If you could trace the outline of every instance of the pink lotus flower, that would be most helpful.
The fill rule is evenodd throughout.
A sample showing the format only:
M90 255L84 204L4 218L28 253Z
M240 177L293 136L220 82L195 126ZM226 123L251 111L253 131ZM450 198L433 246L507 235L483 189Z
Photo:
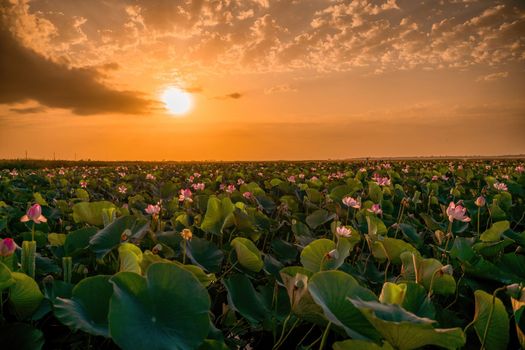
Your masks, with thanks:
M475 201L476 206L481 207L485 206L486 202L485 198L483 196L479 196Z
M201 174L197 172L196 172L192 175L196 178L200 178L201 176Z
M264 177L264 174L262 172L258 172L258 176L260 177Z
M231 184L227 186L225 190L225 191L229 193L233 193L236 189L235 185Z
M360 167L359 172L363 173L367 172L367 169L365 168L361 168Z
M310 179L310 181L317 181L318 179L318 177L314 176L313 175Z
M154 205L148 204L147 208L145 210L146 213L150 215L154 215L155 216L159 214L161 209L159 204Z
M350 229L345 226L338 226L336 229L336 234L341 237L346 237L346 238L350 237L352 232L351 229Z
M5 257L7 257L13 254L16 249L16 244L12 238L6 238L2 240L0 240L0 256Z
M343 204L347 206L347 207L351 207L357 209L359 209L361 206L360 202L352 197L348 196L347 196L342 199Z
M436 175L432 176L432 180L431 178L432 181L437 181L438 180L438 176Z
M39 224L43 222L47 222L47 219L42 215L42 211L41 206L37 203L33 205L27 210L27 211L26 215L22 216L20 220L21 222L25 222L32 221L37 224Z
M525 167L521 165L517 166L516 165L515 171L519 173L523 173L525 171Z
M237 185L239 185L239 186L245 183L246 182L242 179L240 177L237 181Z
M155 176L149 173L146 175L146 180L155 180L156 178Z
M381 215L383 213L381 208L380 204L373 204L371 208L366 210L373 213L377 215Z
M200 190L204 190L205 188L205 184L203 183L195 183L197 184L193 184L192 187L195 191Z
M253 196L253 194L251 192L247 191L243 193L243 197L247 199L251 199Z
M494 188L500 191L508 191L507 185L504 183L497 182L493 184Z
M402 171L403 173L407 174L409 171L408 165L407 167L403 168Z
M295 183L296 181L296 179L294 175L292 175L288 177L287 180L291 183Z
M301 173L297 176L301 179L304 179L305 178L305 174L303 173Z
M121 186L118 186L118 189L119 193L124 194L127 192L127 187L123 185L119 185Z
M191 197L192 197L192 193L190 189L181 189L180 191L179 200L180 202L187 201L191 202L193 201Z
M64 169L60 169L58 173L60 174L58 175L65 175L65 170Z
M470 217L466 217L466 208L460 205L456 205L454 202L450 202L450 203L446 211L449 221L452 222L456 220L464 222L469 222L471 221Z
M375 175L371 178L379 185L382 186L388 186L391 184L391 180L387 177L382 177L377 174L373 174Z
M79 183L82 188L87 188L88 182L84 180L81 180L80 183Z
M18 174L18 173L16 169L14 169L8 173L12 176L14 177L19 175Z

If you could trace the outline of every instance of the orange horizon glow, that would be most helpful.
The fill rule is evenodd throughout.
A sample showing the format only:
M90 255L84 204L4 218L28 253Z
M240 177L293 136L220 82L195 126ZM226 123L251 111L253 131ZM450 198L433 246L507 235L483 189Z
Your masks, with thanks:
M189 2L137 1L132 5L123 0L106 3L74 3L63 0L48 2L19 1L4 2L0 10L0 117L0 158L29 158L52 159L137 160L289 160L344 159L366 157L509 155L525 154L525 38L521 29L525 26L525 5L514 2L415 3L405 0L363 1L354 2L321 0L304 3L275 1Z

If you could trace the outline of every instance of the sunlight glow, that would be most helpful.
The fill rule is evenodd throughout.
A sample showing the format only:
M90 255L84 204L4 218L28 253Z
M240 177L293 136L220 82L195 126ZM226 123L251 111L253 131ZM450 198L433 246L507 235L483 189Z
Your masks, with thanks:
M193 103L192 96L188 93L176 87L169 87L161 94L161 99L169 113L175 115L183 115L187 113L191 110Z

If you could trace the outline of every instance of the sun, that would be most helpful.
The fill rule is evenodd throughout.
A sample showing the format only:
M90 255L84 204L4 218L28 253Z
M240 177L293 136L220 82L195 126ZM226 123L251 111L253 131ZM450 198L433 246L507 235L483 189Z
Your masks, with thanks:
M169 87L161 94L161 99L169 113L175 115L183 115L187 113L191 110L193 103L192 95L178 88L174 87Z

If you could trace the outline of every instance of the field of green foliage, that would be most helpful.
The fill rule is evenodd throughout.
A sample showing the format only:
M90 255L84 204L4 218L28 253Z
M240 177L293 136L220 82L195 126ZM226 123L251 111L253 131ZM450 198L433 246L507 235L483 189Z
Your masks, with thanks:
M155 164L139 163L81 166L72 162L62 165L8 168L0 171L0 348L5 349L334 349L517 349L525 346L525 170L523 160L419 160L412 161L213 163Z

